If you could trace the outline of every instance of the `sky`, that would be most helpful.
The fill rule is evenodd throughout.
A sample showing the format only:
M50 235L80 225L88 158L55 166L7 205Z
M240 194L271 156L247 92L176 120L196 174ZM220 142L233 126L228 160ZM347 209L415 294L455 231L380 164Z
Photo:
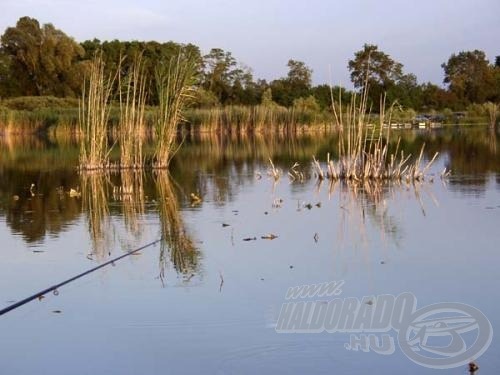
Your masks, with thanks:
M442 64L454 53L476 49L483 50L491 63L500 52L500 0L270 0L86 0L0 0L0 34L23 16L30 16L44 23L51 23L78 41L96 38L101 39L172 41L197 44L205 54L215 47L230 51L239 62L251 68L255 77L270 80L286 76L288 59L304 61L313 71L314 84L327 83L351 87L347 63L365 43L375 44L395 60L403 64L405 73L414 73L420 82L431 82L441 85L443 80Z

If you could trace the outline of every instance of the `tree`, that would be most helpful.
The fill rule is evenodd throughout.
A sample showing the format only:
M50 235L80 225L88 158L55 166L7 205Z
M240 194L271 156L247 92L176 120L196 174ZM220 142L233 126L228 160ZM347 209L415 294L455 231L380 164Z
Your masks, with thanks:
M8 71L8 77L3 77L0 82L11 95L40 95L73 96L79 93L82 80L82 73L84 66L81 62L84 52L83 48L76 42L51 24L40 25L36 19L23 17L18 20L15 27L9 27L1 37L0 54L4 55L2 59L7 66L2 69Z
M382 51L378 50L378 46L369 44L364 44L363 49L355 53L354 59L348 62L348 68L351 74L351 80L356 88L362 88L367 80L370 87L380 87L386 90L400 80L402 76L403 65L395 61L388 55Z
M271 82L271 88L276 102L281 105L289 107L289 106L293 105L294 100L303 97L310 96L312 71L304 62L290 59L287 64L289 70L286 78L282 78Z
M253 84L253 78L250 69L244 67L237 63L236 59L232 56L231 52L226 52L219 48L213 48L208 54L204 56L204 78L202 84L205 89L210 91L215 94L221 104L241 104L245 102L244 98ZM257 98L252 98L253 101L258 100Z
M494 67L490 65L483 51L475 50L473 51L464 51L451 55L447 62L441 65L445 74L444 83L448 85L450 90L464 106L469 103L483 103L495 95L495 87Z

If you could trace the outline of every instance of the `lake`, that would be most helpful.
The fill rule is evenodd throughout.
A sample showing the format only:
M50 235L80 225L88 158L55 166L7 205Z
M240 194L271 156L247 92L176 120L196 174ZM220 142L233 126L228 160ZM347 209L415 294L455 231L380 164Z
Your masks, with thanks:
M123 172L119 174L77 174L79 144L70 139L0 137L0 309L35 293L161 237L162 241L64 286L0 317L0 371L4 374L200 374L409 373L466 373L468 360L476 360L483 373L496 373L499 366L500 289L500 178L499 135L483 127L458 128L398 130L402 149L416 157L425 142L424 160L440 152L424 183L357 183L317 181L310 166L313 155L324 162L329 151L335 158L336 134L308 134L290 137L274 134L229 137L202 135L187 137L173 161L170 172ZM357 313L380 307L384 295L393 300L402 294L414 296L417 309L438 303L431 313L438 316L425 338L405 351L397 337L402 325L376 331L369 318L360 329ZM328 305L334 298L343 303L336 331L310 328L301 309ZM290 297L289 287L336 282L332 293ZM451 328L464 305L470 305L472 319L487 318L478 326L452 332ZM452 359L466 352L473 356L443 371L436 360L448 346L455 352L444 356ZM362 340L384 336L390 344L384 354ZM278 181L268 175L269 158L284 173ZM460 346L461 340L474 347L475 333L484 344L473 353ZM299 165L294 179L287 174L296 161ZM399 311L396 307L383 312L391 319ZM440 177L444 167L452 172L447 178ZM430 343L437 338L437 348Z

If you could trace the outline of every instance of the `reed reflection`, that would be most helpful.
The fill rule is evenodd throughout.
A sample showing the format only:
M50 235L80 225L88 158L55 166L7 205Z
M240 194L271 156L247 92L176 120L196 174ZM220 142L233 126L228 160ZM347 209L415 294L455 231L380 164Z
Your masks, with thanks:
M161 243L159 264L160 268L160 278L164 283L168 267L173 267L177 273L185 275L188 280L198 272L199 264L199 252L193 240L187 231L180 211L178 202L174 187L175 183L167 171L160 170L155 173L154 178L157 194L160 229L163 241Z
M113 227L110 219L108 202L109 198L108 192L111 185L109 174L103 173L86 173L81 174L82 209L86 216L88 229L92 245L92 255L96 256L100 261L109 255L109 250L112 245L113 235Z

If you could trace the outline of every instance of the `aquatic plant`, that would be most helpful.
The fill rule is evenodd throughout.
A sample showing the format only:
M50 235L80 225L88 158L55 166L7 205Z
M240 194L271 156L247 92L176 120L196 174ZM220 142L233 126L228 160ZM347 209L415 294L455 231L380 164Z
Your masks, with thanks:
M156 83L156 89L158 96L158 109L155 127L155 150L153 164L153 168L167 168L176 150L175 140L178 132L178 125L183 118L183 114L186 108L193 96L194 90L193 86L197 69L197 63L196 58L181 50L177 57L171 59L167 64L161 65L156 69L155 79Z
M143 147L143 143L146 124L146 114L147 84L141 55L137 55L130 67L127 75L122 79L120 74L118 78L120 90L119 94L120 112L120 120L118 128L120 147L120 168L128 168L139 169L144 167Z
M103 170L109 168L109 154L111 150L108 144L108 122L111 108L110 103L113 96L113 87L118 75L118 71L113 75L105 76L105 65L101 54L97 53L94 57L90 65L88 76L85 81L79 106L79 126L82 136L80 154L79 166L81 170Z
M385 97L381 97L380 106L379 125L368 124L369 110L367 106L368 92L368 86L365 86L357 104L358 98L354 95L344 114L341 101L331 103L337 127L340 131L337 150L338 160L334 161L328 153L326 163L327 171L325 172L319 162L313 157L312 165L319 180L327 178L334 180L341 179L359 181L367 179L391 179L422 180L439 153L435 153L432 159L422 168L423 154L425 143L422 147L419 156L414 162L410 163L411 155L405 155L404 150L399 151L400 139L398 139L395 151L391 153L389 149L391 130L390 126L393 106L389 107L388 114L386 114L386 108Z

